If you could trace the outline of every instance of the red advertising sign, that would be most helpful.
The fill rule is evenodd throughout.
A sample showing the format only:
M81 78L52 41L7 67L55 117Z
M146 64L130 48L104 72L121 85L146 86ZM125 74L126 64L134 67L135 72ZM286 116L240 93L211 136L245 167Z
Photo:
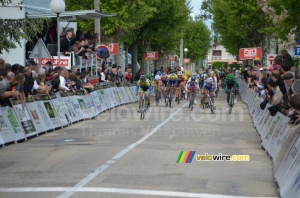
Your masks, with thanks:
M191 59L183 59L183 63L191 63Z
M109 44L108 48L111 55L117 55L119 52L119 47L118 43L113 43Z
M178 61L178 56L176 55L172 55L168 56L168 61Z
M239 53L240 60L252 59L256 60L260 60L262 57L262 49L259 47L255 48L240 48Z
M46 62L51 61L49 62L53 62L53 66L56 67L58 66L58 58L59 57L55 56L54 55L53 60L50 58L42 58L41 61L41 65L44 66L45 66ZM64 58L60 58L60 66L63 66L67 68L68 69L72 68L71 67L71 61L69 57L68 58L62 57ZM36 57L35 61L38 65L39 63L39 59L37 58Z
M158 52L148 52L144 54L144 59L147 60L158 60L159 54Z

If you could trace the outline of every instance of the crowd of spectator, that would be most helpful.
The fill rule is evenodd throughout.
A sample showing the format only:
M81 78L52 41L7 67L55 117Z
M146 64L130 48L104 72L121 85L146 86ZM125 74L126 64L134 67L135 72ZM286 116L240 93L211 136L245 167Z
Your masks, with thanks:
M260 95L265 100L260 104L260 108L264 110L269 102L270 106L271 105L268 109L272 117L278 112L282 113L290 118L290 124L295 125L299 124L300 120L300 72L298 68L293 64L293 60L287 50L282 50L280 55L276 56L273 65L269 68L265 66L260 68L256 67L246 66L242 72L244 78L248 84L249 87L255 89Z

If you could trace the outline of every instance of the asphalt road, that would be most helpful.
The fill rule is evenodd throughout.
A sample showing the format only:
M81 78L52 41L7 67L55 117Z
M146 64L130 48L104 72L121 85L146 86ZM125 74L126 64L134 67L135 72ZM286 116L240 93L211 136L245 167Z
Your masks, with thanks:
M261 148L259 136L254 127L246 105L239 100L235 106L230 116L226 110L225 93L221 94L216 100L217 109L215 114L211 114L209 110L204 110L199 107L199 99L197 99L197 105L192 112L183 101L170 108L161 103L157 107L153 104L147 112L144 120L140 120L137 110L137 104L122 106L103 113L94 119L74 124L66 128L48 133L21 143L9 145L0 150L0 197L26 198L41 197L45 198L52 197L165 197L200 197L215 198L238 197L278 197L277 189L273 180L271 160ZM206 154L211 155L250 155L250 161L197 161L197 155ZM176 163L181 151L196 151L190 163Z

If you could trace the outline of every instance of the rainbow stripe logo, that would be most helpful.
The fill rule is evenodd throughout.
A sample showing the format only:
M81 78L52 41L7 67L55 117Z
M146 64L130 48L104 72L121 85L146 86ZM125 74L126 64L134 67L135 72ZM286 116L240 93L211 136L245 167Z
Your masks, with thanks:
M177 159L177 162L175 163L191 163L193 159L196 152L197 151L188 151L190 152L185 151L181 151ZM188 156L187 154L188 152Z

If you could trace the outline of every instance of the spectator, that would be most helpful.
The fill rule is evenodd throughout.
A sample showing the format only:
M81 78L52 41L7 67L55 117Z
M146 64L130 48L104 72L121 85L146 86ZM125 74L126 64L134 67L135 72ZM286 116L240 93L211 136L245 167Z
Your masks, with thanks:
M26 66L24 69L25 82L24 83L24 91L25 97L29 97L27 96L32 94L32 91L34 83L34 79L33 79L31 70L29 66Z
M128 67L125 72L124 75L124 81L127 82L133 82L133 80L132 69L129 67Z
M269 70L271 72L276 68L280 67L282 63L282 57L280 56L276 56L274 60L274 62L273 66L270 67Z
M69 91L69 86L67 82L68 82L68 80L69 76L67 71L66 70L62 70L61 69L59 78L60 82L60 90L65 91L63 92Z
M62 51L64 55L70 55L71 50L70 49L71 46L74 45L75 41L74 38L72 41L73 36L73 32L70 30L69 29L66 33L66 35L64 39L62 40L61 45L61 53Z
M300 94L296 94L292 96L289 104L290 104L291 107L295 112L296 113L295 118L293 121L293 123L298 124L300 121Z
M108 77L109 76L108 73L108 68L105 67L103 71L101 73L101 77L100 82L109 82Z
M115 63L112 68L112 70L108 77L109 81L113 82L114 83L118 86L120 85L120 80L118 74L117 66Z
M25 77L23 73L19 73L16 77L16 82L17 80L18 84L16 88L17 91L19 91L19 98L21 102L23 109L25 106L25 101L24 86L24 81Z

